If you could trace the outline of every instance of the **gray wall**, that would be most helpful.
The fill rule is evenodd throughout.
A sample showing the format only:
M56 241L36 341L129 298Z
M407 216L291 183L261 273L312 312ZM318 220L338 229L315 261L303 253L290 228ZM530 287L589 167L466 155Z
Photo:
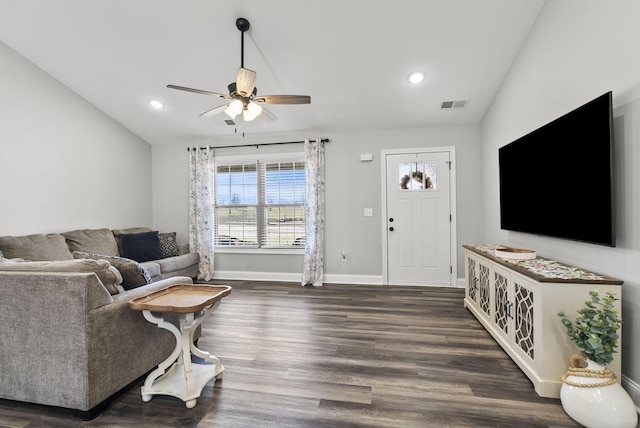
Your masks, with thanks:
M151 225L151 149L149 145L8 47L0 41L0 84L0 180L2 192L0 215L0 235L20 235L45 232L61 232L78 228L115 228L138 225Z
M328 282L369 282L380 283L382 279L382 240L383 226L381 214L381 150L428 147L456 147L457 165L457 223L458 249L463 242L480 242L482 221L478 209L482 201L482 192L480 163L479 128L475 126L458 126L389 131L338 133L331 131L306 135L257 136L196 142L192 145L207 145L248 144L256 142L297 141L317 135L332 140L326 146L326 223L325 274ZM180 239L186 242L188 235L188 160L187 145L178 144L170 146L153 146L154 206L154 223L160 230L177 230ZM302 257L298 255L280 255L271 253L266 255L228 254L215 254L216 271L222 276L231 277L299 280L302 267ZM218 155L231 155L255 151L255 146L250 148L217 150ZM257 150L302 150L302 145L262 147ZM458 277L464 277L462 253L458 251ZM374 155L373 162L360 162L360 153ZM374 216L363 217L363 208L372 208ZM339 259L342 251L348 252L348 261L343 262Z
M592 0L548 1L481 125L483 178L485 184L484 225L486 241L534 249L541 255L624 280L623 291L623 350L616 358L622 357L622 370L625 387L633 393L635 402L640 404L640 343L637 339L640 331L640 230L637 223L640 216L640 178L637 173L640 162L640 57L637 52L640 45L640 2L632 0L611 2ZM614 148L617 236L617 247L613 248L503 231L499 227L498 148L609 90L613 91L614 117ZM584 205L584 220L588 219L589 201L581 201ZM562 163L549 152L549 163ZM545 191L554 192L551 183Z

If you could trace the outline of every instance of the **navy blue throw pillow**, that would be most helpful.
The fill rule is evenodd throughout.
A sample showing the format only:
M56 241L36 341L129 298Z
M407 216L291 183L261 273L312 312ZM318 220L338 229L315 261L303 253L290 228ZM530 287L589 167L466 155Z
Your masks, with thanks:
M123 234L119 236L119 246L120 256L134 260L140 263L143 262L153 260L157 260L162 258L162 252L158 235L158 231L153 231L151 232L147 232L131 234Z

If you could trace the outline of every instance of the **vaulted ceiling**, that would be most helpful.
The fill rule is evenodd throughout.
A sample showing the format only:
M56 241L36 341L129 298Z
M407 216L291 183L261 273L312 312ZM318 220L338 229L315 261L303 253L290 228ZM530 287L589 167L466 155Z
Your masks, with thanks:
M343 0L304 1L300 0L54 0L0 0L0 40L151 144L169 144L234 135L235 131L253 134L346 131L442 126L479 123L496 93L543 6L545 0L397 0L393 1ZM274 121L257 120L226 125L224 114L207 119L198 115L228 101L221 98L168 89L167 83L227 94L227 85L234 81L241 61L240 48L241 34L234 23L239 16L250 20L251 28L245 35L244 66L256 72L257 94L298 94L311 96L310 105L265 105L278 119ZM411 85L406 78L414 70L426 72L425 81ZM442 101L466 101L463 108L441 109ZM154 98L166 104L162 110L154 110L147 103Z

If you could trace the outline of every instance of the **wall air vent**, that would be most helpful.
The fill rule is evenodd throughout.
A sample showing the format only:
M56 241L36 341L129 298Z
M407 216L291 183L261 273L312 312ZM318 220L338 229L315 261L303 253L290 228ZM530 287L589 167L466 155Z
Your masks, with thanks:
M462 109L466 107L468 103L468 100L454 100L450 101L442 101L441 105L441 109Z

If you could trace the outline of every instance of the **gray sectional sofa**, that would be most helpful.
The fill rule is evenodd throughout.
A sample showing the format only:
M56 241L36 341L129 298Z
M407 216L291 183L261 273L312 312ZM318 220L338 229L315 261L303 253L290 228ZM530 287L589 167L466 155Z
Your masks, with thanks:
M85 418L91 418L102 409L112 395L155 367L169 355L175 346L175 338L171 333L146 321L141 312L129 309L128 302L132 299L175 284L192 282L197 275L199 258L197 254L189 253L186 247L164 249L163 254L179 254L140 262L122 256L121 248L128 252L148 249L145 243L137 239L155 235L147 227L123 230L93 229L57 234L0 237L0 398L75 409ZM175 240L169 235L168 244L173 248ZM158 253L155 247L147 256L152 257Z
M126 269L139 267L125 261L136 261L143 268L140 272L149 276L153 281L178 276L198 277L199 254L189 251L188 244L178 245L175 232L161 234L146 227L136 227L125 229L82 229L62 233L36 234L24 236L0 236L0 251L5 259L21 259L25 261L58 261L87 258L108 260L112 265Z

